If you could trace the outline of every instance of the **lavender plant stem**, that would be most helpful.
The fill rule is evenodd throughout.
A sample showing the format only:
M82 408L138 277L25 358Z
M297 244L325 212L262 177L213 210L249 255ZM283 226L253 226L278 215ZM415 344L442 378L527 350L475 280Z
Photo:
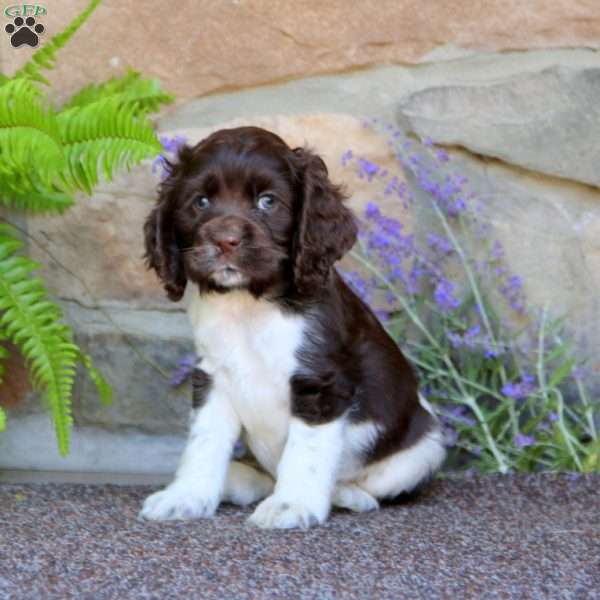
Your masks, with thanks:
M584 388L580 381L576 380L576 385L583 407L584 405L586 419L588 423L589 433L593 440L596 441L598 440L598 435L593 414L593 408L590 403Z
M496 393L495 391L480 384L463 377L457 374L457 377L465 384L470 386L478 391L489 395L502 402L505 402L506 398L500 394ZM427 370L432 373L442 376L446 376L448 375L438 369L432 367L428 364L420 360L409 351L405 351L407 357L414 363L420 367Z
M581 450L585 451L581 444L572 436L567 427L564 418L564 399L558 389L554 388L553 391L555 394L557 399L558 425L563 436L568 449L579 471L582 471L582 465L573 445L574 441L578 444Z
M549 404L548 390L546 386L545 367L544 362L545 334L548 306L547 302L543 308L540 323L540 329L538 339L538 350L537 367L538 383L545 402ZM557 399L558 426L563 436L566 445L575 463L580 471L582 466L578 456L573 447L570 433L566 426L564 418L564 404L562 395L555 387L554 389Z

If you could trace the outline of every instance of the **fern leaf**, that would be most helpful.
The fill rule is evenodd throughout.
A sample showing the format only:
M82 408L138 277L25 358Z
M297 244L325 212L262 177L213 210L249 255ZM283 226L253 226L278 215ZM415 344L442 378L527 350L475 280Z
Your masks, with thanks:
M135 71L130 69L127 74L121 77L116 77L98 85L92 84L84 88L62 107L63 111L71 108L85 106L110 97L118 100L121 104L130 103L135 109L134 115L144 115L158 110L162 104L172 102L173 96L163 91L158 80L143 78Z
M6 416L4 411L1 406L0 409L0 432L4 430L6 426Z
M79 360L86 368L99 393L100 399L103 404L108 405L112 404L112 396L113 394L112 389L106 380L100 372L94 365L91 356L80 351Z
M75 203L71 193L61 190L56 185L45 186L38 180L34 171L26 178L14 175L10 176L0 176L0 205L38 213L61 214Z
M26 78L46 84L49 84L48 80L41 75L40 71L43 69L52 69L54 66L56 52L62 48L87 20L102 0L91 0L86 8L60 33L54 36L32 55L30 59L15 75L15 77L22 78Z
M30 81L23 80L13 80L0 87L0 177L26 179L32 172L45 185L52 185L57 173L65 168L66 161L61 147L58 123L52 109L43 109L41 94Z
M0 329L6 337L19 347L28 364L34 388L42 390L45 403L50 409L54 422L60 452L63 456L68 453L72 421L70 405L72 387L79 350L74 343L70 329L60 321L63 313L58 306L50 301L40 279L30 275L39 266L26 257L16 254L22 245L16 238L16 231L8 225L0 224Z
M67 159L68 168L63 174L65 185L78 187L90 193L99 180L100 169L107 180L111 180L115 170L124 168L128 169L145 158L154 157L162 151L162 147L148 121L144 118L136 115L136 108L115 98L110 97L82 106L76 106L58 114L57 118L62 142Z

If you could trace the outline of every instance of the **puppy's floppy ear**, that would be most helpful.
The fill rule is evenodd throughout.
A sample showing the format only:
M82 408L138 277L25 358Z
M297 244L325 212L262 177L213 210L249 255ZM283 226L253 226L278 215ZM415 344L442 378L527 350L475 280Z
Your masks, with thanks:
M300 190L299 207L296 218L296 230L293 252L293 270L296 289L302 294L316 291L326 283L333 264L352 248L357 238L357 226L353 213L343 204L345 197L340 186L334 185L329 179L326 165L321 158L306 148L295 148L293 152L293 159Z
M185 275L181 252L178 246L175 233L173 216L180 179L185 169L185 165L192 158L192 149L184 145L179 151L178 160L172 164L166 160L167 176L159 186L159 196L155 206L144 223L145 253L144 257L148 268L154 269L161 280L169 298L174 301L180 300L184 293L187 280Z

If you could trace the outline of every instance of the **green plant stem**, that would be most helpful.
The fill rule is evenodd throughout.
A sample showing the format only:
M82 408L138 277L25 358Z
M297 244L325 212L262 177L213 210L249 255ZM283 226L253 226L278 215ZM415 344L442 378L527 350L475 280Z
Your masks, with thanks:
M504 403L507 399L490 388L466 378L457 373L457 377L466 385L468 385L478 391L487 394ZM410 360L420 367L430 372L441 376L442 377L447 377L447 373L444 372L437 368L432 366L416 357L412 352L403 349Z
M544 359L545 345L545 332L548 309L547 302L542 309L542 315L540 321L540 329L538 339L538 348L537 371L539 386L545 402L549 403L548 391L546 383ZM561 432L570 455L580 471L582 470L582 466L576 451L573 446L571 435L566 425L564 417L564 403L561 392L553 388L557 401L558 427Z
M594 409L589 400L588 396L582 383L578 378L574 378L575 380L576 386L581 403L584 409L584 413L588 426L588 432L594 441L598 441L598 433L594 417ZM555 336L556 343L563 344L563 341L560 336L556 335Z
M555 389L554 390L557 400L558 415L559 417L557 421L560 430L562 434L568 449L577 467L580 472L584 469L575 448L573 446L573 442L575 442L583 449L578 441L579 440L574 440L566 425L563 412L564 410L564 400L561 393Z
M585 415L588 425L590 435L594 441L598 441L598 434L593 413L593 408L590 403L584 388L582 384L579 380L576 380L576 385L584 410Z
M477 417L481 424L489 447L498 463L500 472L503 473L507 473L509 469L504 455L500 450L495 442L485 418L479 406L473 398L469 396L465 401L465 402L471 409Z

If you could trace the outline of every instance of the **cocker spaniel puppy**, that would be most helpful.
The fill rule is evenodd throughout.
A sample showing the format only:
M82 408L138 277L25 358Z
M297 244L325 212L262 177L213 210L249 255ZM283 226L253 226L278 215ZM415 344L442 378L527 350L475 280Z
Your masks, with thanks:
M332 505L356 511L376 510L379 499L392 498L415 487L438 468L446 455L437 419L419 402L416 379L409 364L368 307L349 289L334 268L334 263L353 247L358 229L340 188L330 182L323 160L305 148L290 149L279 136L254 126L215 132L194 147L183 147L160 188L160 198L144 226L147 262L159 275L170 299L181 300L187 283L191 284L189 311L198 358L193 377L193 407L189 437L173 483L146 499L140 516L154 520L211 517L222 500L244 506L260 501L249 520L253 525L269 528L303 528L325 522ZM260 468L231 459L240 434Z

